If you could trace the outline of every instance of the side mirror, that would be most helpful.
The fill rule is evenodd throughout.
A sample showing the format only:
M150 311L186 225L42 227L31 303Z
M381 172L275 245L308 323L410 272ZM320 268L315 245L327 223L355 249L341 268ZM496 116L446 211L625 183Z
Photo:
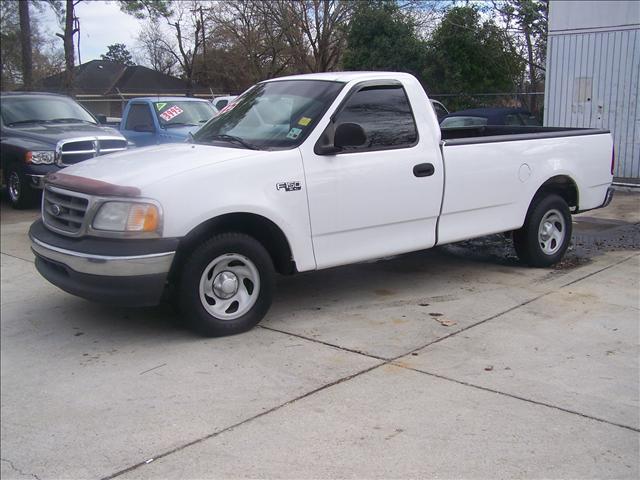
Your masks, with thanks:
M138 124L140 125L136 125L133 127L133 131L138 132L142 132L153 133L155 132L155 128L151 125Z
M107 116L105 115L99 114L95 116L97 117L98 123L102 125L106 125L107 123Z
M334 147L341 149L348 147L357 147L363 145L367 139L363 128L359 124L353 123L343 123L338 126L335 132L334 139Z

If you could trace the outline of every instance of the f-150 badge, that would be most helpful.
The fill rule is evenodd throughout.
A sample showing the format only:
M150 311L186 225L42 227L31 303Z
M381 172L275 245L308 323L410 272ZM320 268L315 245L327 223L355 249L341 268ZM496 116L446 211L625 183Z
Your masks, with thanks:
M290 182L280 182L276 184L276 188L278 191L283 190L288 192L291 191L296 191L301 190L302 186L300 181L294 181Z

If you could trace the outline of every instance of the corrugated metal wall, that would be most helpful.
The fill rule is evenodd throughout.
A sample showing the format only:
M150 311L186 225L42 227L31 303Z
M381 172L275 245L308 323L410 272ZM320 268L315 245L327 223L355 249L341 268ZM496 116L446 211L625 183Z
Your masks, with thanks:
M550 126L585 127L610 129L613 134L617 161L615 176L630 179L640 179L640 108L639 104L640 48L640 28L613 31L549 34L548 42L545 99L544 124Z

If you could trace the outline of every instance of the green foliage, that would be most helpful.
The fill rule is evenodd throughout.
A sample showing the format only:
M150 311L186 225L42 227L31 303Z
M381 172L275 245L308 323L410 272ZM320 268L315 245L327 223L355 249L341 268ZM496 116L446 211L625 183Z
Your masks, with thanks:
M18 1L0 1L0 86L2 90L12 90L22 86L22 66ZM36 84L42 78L60 72L63 67L63 56L55 38L49 38L43 32L38 15L30 15L33 64L33 77ZM30 6L38 12L42 12L48 2L30 2Z
M160 17L167 17L171 16L171 0L117 0L121 10L122 11L139 19L143 19L148 16L153 19L156 19Z
M427 63L424 72L425 80L430 92L447 93L474 93L513 92L524 71L524 63L507 36L492 20L483 20L476 6L458 6L450 9L434 32L428 44ZM467 105L447 105L451 108L457 109Z
M415 21L410 17L404 14L395 1L389 0L377 0L369 2L359 2L354 12L349 26L347 38L347 48L344 54L343 63L344 68L348 70L385 70L406 71L417 73L423 69L425 45L417 36Z
M118 43L107 46L108 50L106 54L101 55L102 60L114 62L129 66L135 65L132 59L132 56L125 45L121 43Z

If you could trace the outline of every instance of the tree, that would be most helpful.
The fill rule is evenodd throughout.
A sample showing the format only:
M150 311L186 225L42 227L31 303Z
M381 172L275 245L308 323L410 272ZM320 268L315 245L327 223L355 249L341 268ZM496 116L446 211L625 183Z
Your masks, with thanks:
M171 0L117 0L122 12L132 15L136 18L142 20L148 17L156 20L160 17L167 17L171 16Z
M22 64L23 85L26 90L33 90L33 62L31 38L31 33L29 9L29 2L23 1L18 4L19 6L20 32Z
M175 37L175 44L164 38L158 38L159 42L176 60L183 72L183 76L191 87L194 77L196 61L199 50L203 45L203 33L204 25L199 13L201 5L198 0L172 2L165 0L119 0L121 10L140 19L148 18L152 20L163 18L168 26L173 30Z
M63 43L65 64L65 75L64 86L66 91L71 94L73 93L73 87L75 60L74 36L79 32L79 20L75 15L75 7L83 0L65 0L64 5L66 6L62 7L62 2L57 0L47 0L51 7L57 15L60 21L64 33L56 33L56 36L62 39Z
M19 87L29 88L24 77L19 7L22 2L12 1L2 1L0 5L0 83L2 90L11 90ZM37 87L38 79L61 72L63 60L62 53L55 43L53 39L47 39L41 31L41 26L38 15L30 15L29 23L32 65L32 85ZM30 6L39 12L43 10L45 6L42 2L29 2Z
M138 51L152 69L161 73L169 75L174 75L174 68L177 62L174 56L164 43L163 33L160 31L160 27L158 19L151 19L150 23L144 26L137 38Z
M346 43L346 27L353 9L358 4L349 0L273 0L261 2L263 14L268 16L280 29L287 43L298 73L307 72L322 72L334 70L340 65L342 51Z
M125 44L120 43L116 43L108 46L108 50L106 54L102 54L101 57L102 60L114 62L129 66L135 65L132 59L132 55L128 50Z
M528 75L528 82L523 86L525 91L537 92L544 83L547 39L548 17L548 0L493 0L493 9L502 17L506 34L510 37L522 59L526 62L526 68ZM538 105L532 95L529 100L529 108L532 112L537 113Z
M347 46L342 65L349 70L390 70L409 71L418 74L424 67L424 60L425 44L417 37L415 20L402 12L396 1L388 0L380 0L373 2L361 3L357 6L348 29Z
M461 93L465 94L484 93L513 92L524 69L524 64L514 47L496 24L491 20L482 20L477 6L460 6L450 8L428 42L425 78L432 91L442 93ZM468 106L461 100L458 104L448 105L455 109Z
M210 51L215 50L216 55L225 57L228 66L229 61L234 64L229 67L238 70L243 79L242 83L252 83L279 75L287 69L292 63L291 53L285 38L280 22L275 21L274 16L265 14L263 1L258 0L230 0L209 11L209 17L213 24ZM216 59L211 55L207 58L206 53L203 49L203 60L206 67L211 63L216 63ZM208 73L210 69L201 69Z

